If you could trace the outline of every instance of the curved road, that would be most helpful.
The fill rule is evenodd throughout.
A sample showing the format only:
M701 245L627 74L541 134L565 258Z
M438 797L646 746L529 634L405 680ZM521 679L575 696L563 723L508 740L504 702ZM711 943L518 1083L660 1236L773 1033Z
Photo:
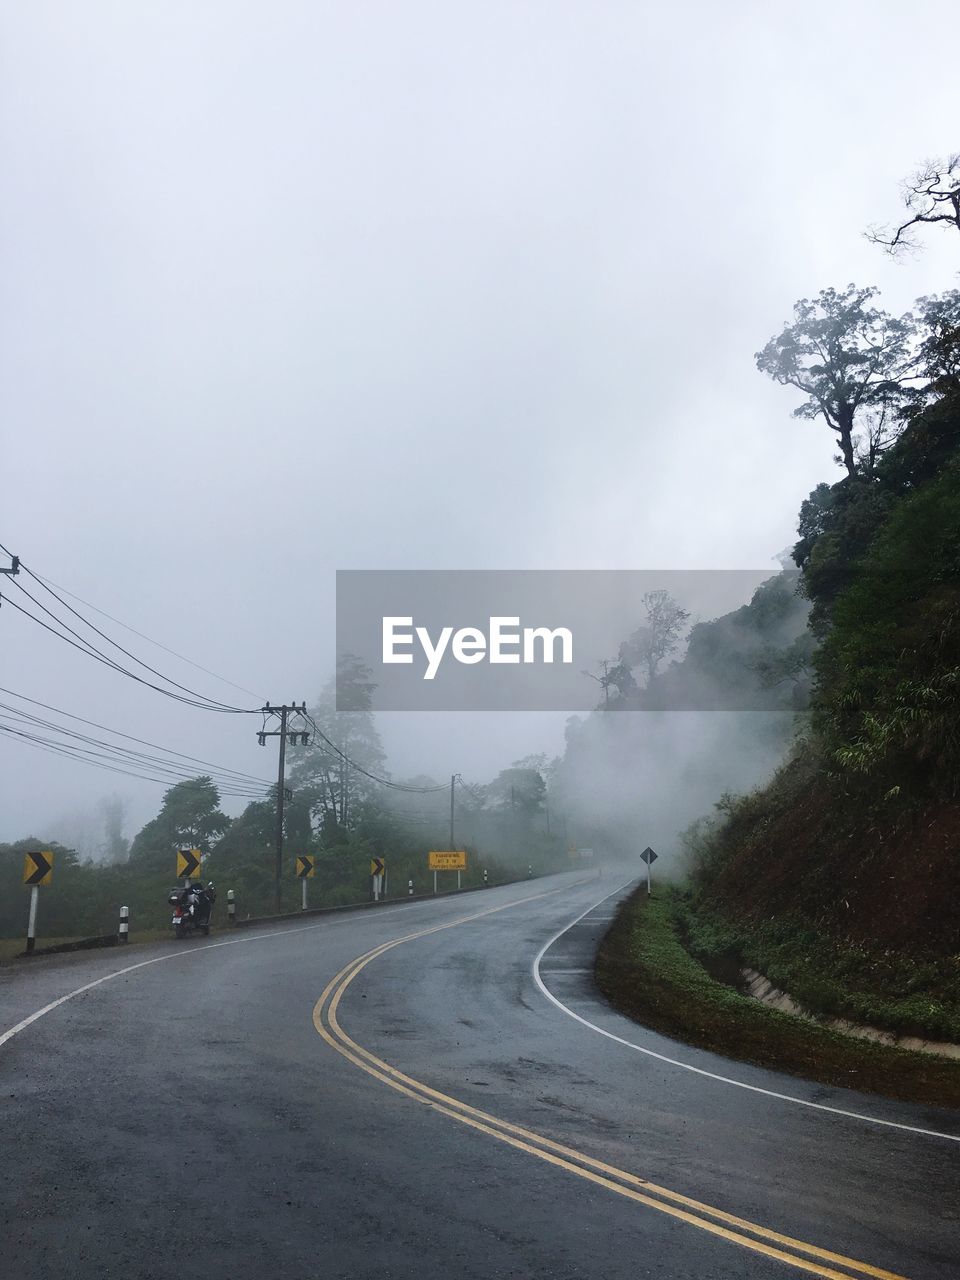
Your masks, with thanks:
M204 943L49 958L0 970L0 1130L6 1155L0 1192L0 1272L17 1280L87 1277L329 1280L339 1277L694 1278L822 1276L955 1280L960 1273L960 1117L809 1084L689 1049L644 1030L611 1011L592 989L589 971L596 942L623 893L608 876L602 883L570 875L467 895L219 935Z

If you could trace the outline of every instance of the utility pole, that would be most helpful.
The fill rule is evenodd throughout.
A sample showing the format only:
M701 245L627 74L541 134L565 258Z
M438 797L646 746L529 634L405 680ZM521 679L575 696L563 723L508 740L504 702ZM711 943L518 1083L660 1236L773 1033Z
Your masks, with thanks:
M0 575L17 576L20 571L20 561L18 556L11 556L11 566L8 568L0 568Z
M455 838L455 826L454 822L455 800L455 786L457 775L451 775L450 790L450 842L449 847L451 851L456 851ZM457 871L457 888L460 889L461 885L461 872L459 868Z
M273 706L268 703L260 710L265 719L258 735L259 745L265 746L267 737L279 737L279 753L275 849L275 894L277 915L281 910L281 894L284 805L286 792L285 785L285 753L288 737L292 746L299 742L305 746L309 740L309 733L304 729L289 730L289 717L297 717L302 724L306 724L306 701L299 704ZM279 718L279 728L271 730L266 729L267 717Z

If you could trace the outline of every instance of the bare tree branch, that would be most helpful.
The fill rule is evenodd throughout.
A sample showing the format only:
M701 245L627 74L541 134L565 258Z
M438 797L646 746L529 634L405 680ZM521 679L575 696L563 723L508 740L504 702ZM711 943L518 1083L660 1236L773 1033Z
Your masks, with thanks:
M881 246L892 256L897 256L904 251L915 250L919 247L912 229L920 225L941 223L952 225L960 232L960 152L947 157L943 162L929 162L902 185L903 202L911 216L897 228L871 227L865 234L870 241Z

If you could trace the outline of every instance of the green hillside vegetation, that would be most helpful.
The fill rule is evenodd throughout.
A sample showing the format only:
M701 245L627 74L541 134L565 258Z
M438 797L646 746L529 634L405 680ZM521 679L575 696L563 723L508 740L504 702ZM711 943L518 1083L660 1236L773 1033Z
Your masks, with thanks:
M817 1017L839 1017L903 1036L960 1042L960 289L919 299L911 313L895 318L877 307L877 290L851 286L797 302L792 321L756 356L759 370L805 397L793 416L826 424L835 434L843 479L818 485L801 506L793 556L807 613L801 635L775 628L758 651L765 623L756 605L691 633L686 655L629 692L636 706L679 706L679 692L703 690L705 677L729 669L741 697L754 677L774 700L790 690L796 733L771 781L745 794L726 793L680 837L688 883L649 908L640 898L626 906L599 966L600 981L618 1004L664 1030L726 1052L837 1082L843 1078L817 1065L831 1056L825 1029L761 1009L743 996L742 968L758 970ZM923 1099L936 1075L941 1100L960 1098L957 1063L915 1058L861 1045L838 1053L858 1062L851 1072L863 1086ZM655 933L682 979L658 1002L646 998L658 960L647 953ZM774 605L787 592L783 582L767 587Z
M781 913L872 946L955 954L960 936L960 796L960 451L960 397L954 394L918 416L872 475L816 492L804 509L805 535L796 549L819 638L809 728L770 785L749 796L722 800L718 819L692 833L700 899L733 918L758 919Z

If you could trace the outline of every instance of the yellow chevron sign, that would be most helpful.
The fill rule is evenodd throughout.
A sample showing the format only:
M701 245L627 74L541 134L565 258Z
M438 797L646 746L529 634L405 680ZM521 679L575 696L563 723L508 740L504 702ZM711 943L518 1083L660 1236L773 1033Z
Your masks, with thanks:
M30 886L41 885L49 885L52 881L54 854L49 851L30 851L24 855L23 883Z
M302 879L315 877L315 856L311 855L298 855L296 859L296 876Z
M177 852L177 868L176 875L178 879L187 879L198 877L200 873L202 854L199 849L180 848Z

